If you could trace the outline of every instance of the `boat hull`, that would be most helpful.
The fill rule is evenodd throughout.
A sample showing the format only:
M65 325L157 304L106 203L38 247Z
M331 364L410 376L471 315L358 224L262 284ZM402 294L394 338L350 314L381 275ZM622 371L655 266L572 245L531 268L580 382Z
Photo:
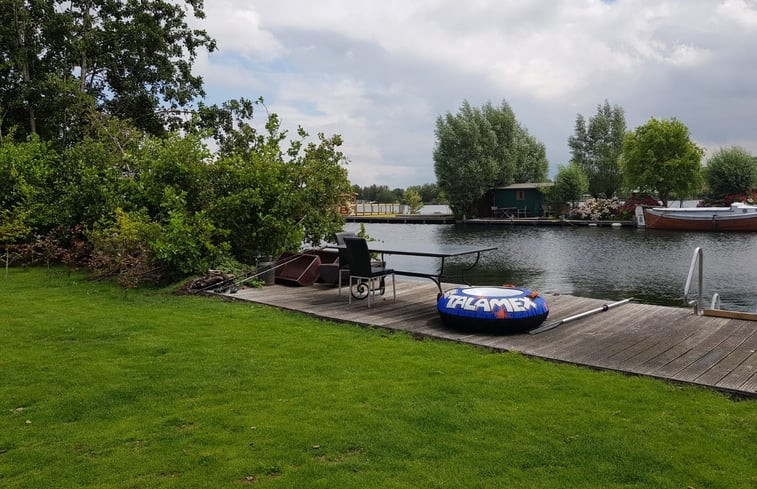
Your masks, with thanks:
M757 206L740 206L728 208L694 208L686 209L644 208L644 218L646 227L650 229L659 229L697 231L714 231L718 232L735 231L753 232L757 231Z

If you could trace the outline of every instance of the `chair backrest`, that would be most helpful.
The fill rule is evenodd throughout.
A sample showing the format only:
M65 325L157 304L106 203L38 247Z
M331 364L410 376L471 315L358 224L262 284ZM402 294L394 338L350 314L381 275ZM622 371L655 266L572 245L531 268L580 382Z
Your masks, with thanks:
M347 237L356 237L356 233L352 232L340 232L335 234L336 241L339 248L338 250L339 254L339 268L348 268L349 264L349 257L346 250L344 238Z
M336 241L338 246L343 246L345 245L344 240L345 237L356 237L356 233L352 232L338 232L340 233L335 233L335 235Z
M342 239L342 244L338 248L338 264L340 269L345 269L349 267L349 258L346 246Z
M356 237L344 237L347 257L350 271L350 275L368 277L371 273L371 256L365 239Z

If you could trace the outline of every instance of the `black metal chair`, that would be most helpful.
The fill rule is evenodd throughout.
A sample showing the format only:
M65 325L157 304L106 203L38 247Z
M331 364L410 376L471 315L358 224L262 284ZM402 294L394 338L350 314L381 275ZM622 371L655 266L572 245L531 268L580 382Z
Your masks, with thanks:
M334 235L338 246L343 246L345 245L344 240L345 237L357 237L356 233L352 232L339 232Z
M349 237L353 238L357 237L355 232L341 232L335 234L336 241L338 246L339 257L338 262L338 292L341 296L343 270L349 272L349 258L346 249L344 238Z
M349 302L351 305L351 300L354 294L353 289L353 283L357 281L356 289L359 295L354 296L361 299L364 292L368 299L368 307L371 308L371 296L375 295L377 289L376 284L377 278L379 282L378 290L383 294L384 290L384 281L387 275L391 275L392 279L393 299L396 303L396 292L394 270L383 267L378 267L372 266L370 253L365 238L349 237L344 237L345 248L350 270L349 286L350 290Z

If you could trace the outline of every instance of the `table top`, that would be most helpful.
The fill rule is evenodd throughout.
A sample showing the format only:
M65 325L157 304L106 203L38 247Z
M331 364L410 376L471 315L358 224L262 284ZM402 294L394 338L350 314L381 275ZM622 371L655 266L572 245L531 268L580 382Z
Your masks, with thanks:
M427 257L444 258L471 254L475 254L498 249L494 246L487 246L445 245L435 245L427 247L408 247L397 245L388 245L384 243L376 242L369 242L368 247L370 251L378 253Z

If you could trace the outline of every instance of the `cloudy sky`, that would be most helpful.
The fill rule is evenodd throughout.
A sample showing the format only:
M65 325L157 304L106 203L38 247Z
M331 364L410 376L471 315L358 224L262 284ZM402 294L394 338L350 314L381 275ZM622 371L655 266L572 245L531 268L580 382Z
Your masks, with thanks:
M507 100L521 124L546 146L551 175L570 158L566 139L572 135L577 113L589 118L605 100L624 109L629 130L653 118L677 118L689 127L692 139L710 154L719 147L740 145L757 155L757 0L380 0L206 0L203 26L218 41L219 51L199 58L195 70L204 77L210 102L234 98L265 99L268 110L280 114L286 127L301 125L311 133L342 134L351 183L363 186L375 184L392 188L436 182L432 156L436 118L449 112L456 113L465 99L475 106Z

